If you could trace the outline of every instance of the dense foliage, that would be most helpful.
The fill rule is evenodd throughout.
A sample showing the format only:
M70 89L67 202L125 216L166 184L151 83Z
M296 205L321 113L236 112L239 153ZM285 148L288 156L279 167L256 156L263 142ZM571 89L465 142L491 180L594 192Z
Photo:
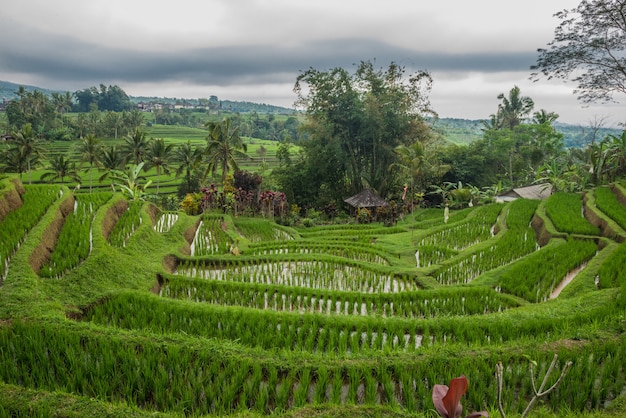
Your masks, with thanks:
M394 147L429 140L429 131L423 117L432 112L429 106L428 96L431 80L430 75L423 71L405 77L403 68L392 62L385 71L376 69L371 62L361 62L353 75L341 68L324 71L310 69L299 75L294 89L298 97L298 106L303 108L307 118L303 128L310 136L304 144L305 160L301 163L286 166L279 174L279 182L290 198L307 205L339 202L342 198L358 192L367 184L384 196L389 195L398 185L400 178L394 171L389 171L389 167L398 160ZM293 176L297 176L298 186L293 185Z

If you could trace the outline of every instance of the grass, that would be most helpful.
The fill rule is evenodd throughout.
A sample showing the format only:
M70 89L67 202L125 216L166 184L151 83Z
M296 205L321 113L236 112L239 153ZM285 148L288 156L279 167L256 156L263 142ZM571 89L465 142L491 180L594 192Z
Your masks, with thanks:
M226 251L199 256L189 256L191 240L201 219L178 212L166 229L154 228L161 214L146 202L128 216L140 220L122 245L112 245L108 238L121 216L115 212L123 198L117 193L94 213L92 250L80 264L53 278L40 277L31 264L49 248L55 249L60 211L72 192L67 189L38 217L11 258L0 294L0 416L237 416L384 416L435 417L430 396L433 384L443 384L464 373L471 386L462 401L466 411L486 410L497 417L493 372L498 361L505 364L504 399L508 417L519 416L531 395L528 359L535 360L543 373L555 353L574 364L560 388L533 411L533 416L598 418L626 414L624 370L626 347L623 331L624 305L618 303L623 282L618 272L623 251L617 239L590 234L584 238L598 248L585 267L555 300L534 302L506 292L506 285L525 273L528 287L544 272L530 273L545 255L567 246L554 238L543 251L535 251L535 231L529 228L529 217L539 209L535 201L453 211L446 225L440 209L418 210L391 228L376 224L284 228L267 219L215 214L214 236L227 243L239 243L240 256ZM532 250L479 273L465 284L440 284L436 274L495 251L504 252L531 243ZM411 282L412 288L395 292L372 292L370 288L335 287L340 281L361 286L370 277L391 277ZM438 237L432 249L439 252L428 267L415 268L415 250L424 237ZM13 182L0 179L0 196L15 188ZM174 271L181 264L195 272L187 277ZM498 224L496 235L484 234L483 226ZM327 280L330 284L320 287L293 285ZM199 268L209 271L208 278L194 278ZM598 289L594 277L608 274ZM36 189L26 187L25 198ZM573 233L569 240L584 239ZM590 257L586 249L580 260Z

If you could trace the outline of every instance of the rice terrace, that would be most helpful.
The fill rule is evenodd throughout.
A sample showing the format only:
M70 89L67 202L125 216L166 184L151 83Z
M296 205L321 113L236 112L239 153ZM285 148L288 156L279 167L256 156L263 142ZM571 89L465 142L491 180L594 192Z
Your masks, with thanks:
M624 329L625 184L615 183L579 194L558 193L543 201L522 199L452 211L444 224L443 209L418 209L391 227L376 223L301 227L280 226L270 218L237 216L216 211L193 216L180 212L163 212L149 202L130 203L118 192L76 193L61 185L29 185L7 177L1 182L1 262L0 411L4 416L195 416L206 415L435 416L430 394L434 386L464 374L470 387L462 401L466 411L488 410L495 416L499 401L510 414L522 413L556 354L558 359L548 384L552 385L563 367L570 367L557 389L539 401L536 413L555 411L561 416L602 416L623 413L625 343ZM503 384L500 401L494 372L500 364Z
M249 2L245 4L200 2L192 7L144 7L134 16L130 4L102 7L91 21L78 13L92 1L63 10L64 2L41 2L29 8L20 0L20 19L8 18L11 36L0 45L0 74L81 88L70 93L0 81L0 355L0 417L236 417L593 418L626 417L626 124L601 115L590 121L556 113L574 109L561 98L570 87L542 84L537 103L523 91L530 82L573 81L576 99L586 106L602 103L624 118L617 96L626 92L626 0L581 0L577 8L557 12L553 41L523 49L541 33L528 25L542 20L532 2L516 2L519 8L478 7L467 2L404 2L401 7L333 4L301 2ZM209 88L245 95L262 85L263 97L282 97L287 85L292 107L220 99ZM119 85L77 86L96 77L144 86L152 96L129 96ZM413 67L431 62L449 87L437 98L431 72ZM466 51L466 28L480 29L479 49ZM395 60L383 66L353 54L376 52ZM484 96L493 94L493 113L461 119L483 109ZM157 97L169 88L209 97ZM356 21L366 38L342 31ZM245 30L254 37L241 49L236 41ZM301 40L313 29L323 29L323 37ZM537 51L536 63L527 68L527 51ZM154 11L168 15L163 24L150 18ZM268 27L273 34L271 47L262 46ZM128 24L115 24L114 14L129 16ZM124 50L106 44L116 38L124 41ZM511 78L511 90L491 92ZM461 10L476 10L488 25ZM150 41L149 48L132 47L143 38ZM456 107L462 118L442 117ZM200 26L212 30L205 45ZM425 6L441 8L441 20ZM170 18L184 12L182 25ZM186 37L169 36L181 27ZM392 9L401 19L383 17ZM425 32L411 39L412 28Z

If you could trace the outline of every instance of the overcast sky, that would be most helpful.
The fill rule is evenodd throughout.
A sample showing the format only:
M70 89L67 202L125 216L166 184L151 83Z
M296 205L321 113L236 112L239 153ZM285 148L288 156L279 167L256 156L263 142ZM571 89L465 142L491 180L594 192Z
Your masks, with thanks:
M188 98L207 98L214 94L221 99L250 101L292 107L295 97L292 88L299 73L310 68L326 70L336 67L351 69L362 60L374 61L377 68L386 67L392 61L403 65L408 73L428 70L435 81L430 97L433 108L442 117L485 119L497 111L499 93L507 93L515 85L535 101L535 110L544 109L558 113L562 122L581 124L603 117L613 124L626 121L622 105L583 107L572 92L576 85L559 81L529 81L530 66L536 62L536 49L547 46L559 21L552 16L560 10L575 8L581 0L382 0L150 0L3 0L0 10L0 80L46 88L74 91L101 84L118 85L130 95Z

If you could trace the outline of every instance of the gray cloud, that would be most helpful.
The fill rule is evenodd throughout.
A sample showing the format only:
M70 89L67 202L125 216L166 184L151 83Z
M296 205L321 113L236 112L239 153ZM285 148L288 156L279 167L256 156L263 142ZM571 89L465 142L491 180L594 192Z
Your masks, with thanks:
M406 66L409 71L415 70L476 72L526 71L536 58L535 52L454 53L417 51L366 38L349 38L329 40L303 41L299 43L263 45L248 44L224 47L211 47L162 51L115 48L99 45L65 35L56 35L16 26L14 21L12 36L0 38L0 71L27 74L61 84L100 83L107 84L109 79L119 82L155 82L178 81L200 85L214 85L223 86L247 84L294 82L298 72L311 67L322 70L337 67L348 68L362 60L374 60L382 66L394 61Z

